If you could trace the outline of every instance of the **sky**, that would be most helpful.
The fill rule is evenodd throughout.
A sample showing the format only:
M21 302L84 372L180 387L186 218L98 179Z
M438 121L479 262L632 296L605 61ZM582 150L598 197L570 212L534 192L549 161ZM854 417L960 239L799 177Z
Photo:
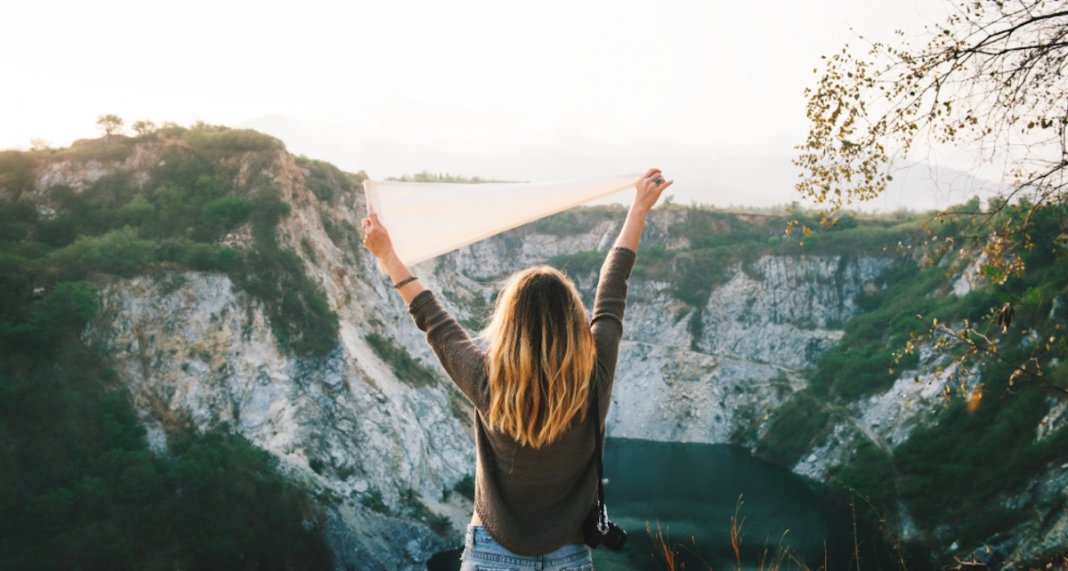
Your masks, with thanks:
M62 147L79 138L99 136L95 117L114 112L129 124L138 119L186 124L198 121L259 129L281 138L290 150L381 178L426 170L513 180L557 180L642 171L648 166L663 167L682 201L766 205L797 200L791 184L797 173L788 160L805 133L803 88L812 83L819 56L872 39L893 41L896 28L915 38L946 14L944 0L754 2L616 0L513 2L495 0L335 2L201 1L166 3L109 1L85 2L40 0L8 4L0 28L0 148L27 147L34 138ZM916 196L903 194L886 207L919 206ZM917 172L935 172L925 163Z

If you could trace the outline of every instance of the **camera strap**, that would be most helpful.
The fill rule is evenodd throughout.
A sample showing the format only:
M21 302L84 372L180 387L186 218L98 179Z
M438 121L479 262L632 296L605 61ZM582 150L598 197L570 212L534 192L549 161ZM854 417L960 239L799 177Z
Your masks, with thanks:
M604 495L603 458L601 431L601 425L597 392L597 386L596 379L592 379L591 406L593 416L595 439L595 454L597 461L598 507L597 529L603 535L608 532L608 521Z

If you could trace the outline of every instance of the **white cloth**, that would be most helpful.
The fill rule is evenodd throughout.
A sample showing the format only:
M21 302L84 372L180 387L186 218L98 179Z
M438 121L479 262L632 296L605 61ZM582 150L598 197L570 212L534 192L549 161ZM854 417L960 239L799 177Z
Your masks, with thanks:
M492 183L470 184L375 181L368 180L363 182L370 211L376 212L389 233L398 257L406 264L414 264L510 229L602 197L634 187L642 175L631 174L587 180L550 183Z

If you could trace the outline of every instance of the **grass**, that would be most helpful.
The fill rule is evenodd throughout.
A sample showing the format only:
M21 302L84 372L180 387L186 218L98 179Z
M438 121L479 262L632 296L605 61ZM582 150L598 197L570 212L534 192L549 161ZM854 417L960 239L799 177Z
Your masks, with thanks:
M755 553L749 552L743 548L743 533L745 518L740 516L743 501L739 495L734 515L731 515L728 541L733 558L733 568L737 571L750 571L754 569L761 571L778 571L787 565L807 571L813 568L795 554L784 541L788 531L783 533L774 548L766 544ZM656 550L653 555L658 564L663 564L668 571L685 571L686 565L680 560L680 552L684 550L689 551L700 560L705 569L712 570L714 566L707 562L696 547L689 547L672 541L667 530L662 529L658 521L655 525L655 530L647 521L646 532L652 539ZM814 569L829 569L828 559L825 554L824 564Z
M783 569L799 569L803 571L830 571L835 567L825 542L821 560L817 562L808 560L790 548L788 542L789 530L785 530L772 546L766 536L762 545L747 543L744 536L745 518L741 514L743 503L742 496L739 496L730 522L728 536L722 539L722 543L729 546L729 562L727 566L737 571L779 571ZM895 568L904 571L909 567L910 560L897 544L892 545L891 561L882 559L872 547L865 544L861 537L860 523L853 508L852 544L848 560L843 568L849 571L866 568L879 569ZM685 552L698 559L705 570L712 571L715 567L705 559L697 548L695 541L693 547L672 541L668 532L657 522L655 528L647 522L646 532L653 541L655 548L653 558L658 567L673 571L683 571L687 568L680 555ZM917 560L913 562L917 568L927 568L926 562ZM849 507L854 507L852 500Z

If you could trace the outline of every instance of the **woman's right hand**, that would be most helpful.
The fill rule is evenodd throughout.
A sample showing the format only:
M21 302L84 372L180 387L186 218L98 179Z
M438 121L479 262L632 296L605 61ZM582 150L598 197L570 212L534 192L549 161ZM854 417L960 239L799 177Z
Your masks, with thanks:
M633 202L632 207L640 210L643 214L648 212L656 203L665 189L673 184L673 180L665 180L660 169L656 168L650 168L640 180L635 185L636 190Z
M371 213L361 221L364 232L364 238L363 242L365 246L377 259L382 260L390 256L393 252L393 247L391 239L386 229L378 217L377 213Z

